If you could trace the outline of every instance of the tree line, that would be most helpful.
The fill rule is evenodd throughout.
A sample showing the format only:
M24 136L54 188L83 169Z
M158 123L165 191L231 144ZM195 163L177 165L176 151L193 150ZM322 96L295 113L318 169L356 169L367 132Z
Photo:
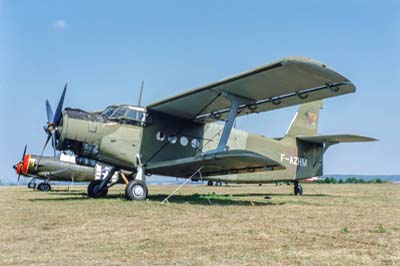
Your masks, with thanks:
M370 183L385 183L388 181L385 181L379 178L375 178L373 179L367 180L360 178L353 177L349 177L345 179L339 178L341 179L337 179L333 177L325 177L327 178L317 180L313 183L333 184L347 184Z

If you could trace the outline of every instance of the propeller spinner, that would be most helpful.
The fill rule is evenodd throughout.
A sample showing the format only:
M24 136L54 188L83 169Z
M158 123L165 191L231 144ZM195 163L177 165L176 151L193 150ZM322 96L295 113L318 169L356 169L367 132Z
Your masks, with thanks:
M43 155L45 149L50 139L52 140L52 144L54 153L54 159L56 156L56 141L57 143L56 134L57 128L59 125L61 121L62 117L62 109L65 96L67 87L67 83L66 83L56 109L55 113L53 113L53 110L48 100L46 100L47 125L44 128L44 129L48 136L46 140L39 158L37 165L38 166Z
M22 170L23 166L24 168L25 158L27 149L27 145L26 143L24 150L21 161L19 162L15 165L13 165L13 167L16 171L18 175L18 182L19 182Z

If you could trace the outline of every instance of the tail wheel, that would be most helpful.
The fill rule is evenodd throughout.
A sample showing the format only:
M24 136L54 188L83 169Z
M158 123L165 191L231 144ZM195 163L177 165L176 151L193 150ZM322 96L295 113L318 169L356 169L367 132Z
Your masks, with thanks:
M299 184L297 185L295 185L294 188L294 194L297 195L301 195L303 194L303 190L301 185Z
M106 187L101 190L100 189L100 185L102 181L103 180L95 180L90 182L88 187L87 192L88 196L94 198L99 198L104 197L106 196L108 192L108 188Z
M126 187L125 191L125 195L128 200L143 200L147 198L148 193L148 189L146 185L143 181L139 180L131 180Z

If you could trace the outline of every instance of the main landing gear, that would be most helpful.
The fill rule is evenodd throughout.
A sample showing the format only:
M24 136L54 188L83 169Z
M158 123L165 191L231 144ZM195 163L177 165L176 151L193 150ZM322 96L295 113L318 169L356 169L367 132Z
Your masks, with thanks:
M148 189L146 183L145 184L146 178L143 168L142 167L138 167L135 179L129 181L126 187L125 192L125 197L129 200L143 200L147 198L148 194Z
M299 181L295 181L294 184L294 194L297 195L301 195L303 194L303 190L301 184L300 186Z
M147 185L141 180L131 180L127 185L125 191L125 195L128 200L143 200L147 198L148 192Z
M88 196L92 198L100 198L104 197L108 194L108 190L111 186L115 185L118 181L109 183L109 182L116 171L117 169L114 167L112 167L104 178L100 180L94 180L90 182L87 191Z
M51 185L48 183L46 182L42 182L44 183L40 183L37 187L37 189L43 192L47 192L51 191Z
M36 182L36 178L32 178L27 185L28 188L32 189L36 189L36 188L40 191L44 192L48 192L51 191L51 185L49 184L49 180L45 180L44 182L40 183L37 186Z
M108 192L108 188L107 186L102 188L100 186L102 182L102 180L94 180L90 182L88 187L87 189L87 193L89 197L94 198L99 198L104 197L106 196Z
M145 182L145 176L142 168L139 166L135 179L131 180L128 182L123 173L120 173L120 178L122 175L122 178L126 184L125 193L125 197L129 200L143 200L147 198L148 194L148 190L147 186ZM92 198L101 198L106 196L110 187L116 184L118 180L114 182L110 183L109 182L114 174L118 170L114 167L112 167L105 178L100 180L94 180L90 182L87 191L88 196Z

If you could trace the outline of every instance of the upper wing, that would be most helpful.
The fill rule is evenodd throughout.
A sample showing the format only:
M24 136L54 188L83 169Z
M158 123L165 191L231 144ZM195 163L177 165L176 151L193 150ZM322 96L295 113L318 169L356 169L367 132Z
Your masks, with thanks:
M260 154L244 150L229 150L231 151L226 151L215 154L208 154L168 161L158 162L153 163L149 162L146 167L146 171L152 174L156 174L168 176L185 177L189 177L197 170L201 167L201 173L203 177L210 176L241 173L255 172L271 170L284 169L285 167L278 162Z
M375 141L378 139L362 136L345 134L347 135L326 135L306 136L297 136L297 140L298 139L305 141L316 143L333 143L331 144L346 142L362 142Z
M225 119L230 107L230 101L224 97L222 93L227 93L236 96L242 100L238 110L238 116L256 112L262 112L326 98L354 92L356 87L347 79L322 63L305 57L290 57L268 65L201 87L149 105L147 109L156 111L186 119L193 120L204 123L211 122L217 119Z

